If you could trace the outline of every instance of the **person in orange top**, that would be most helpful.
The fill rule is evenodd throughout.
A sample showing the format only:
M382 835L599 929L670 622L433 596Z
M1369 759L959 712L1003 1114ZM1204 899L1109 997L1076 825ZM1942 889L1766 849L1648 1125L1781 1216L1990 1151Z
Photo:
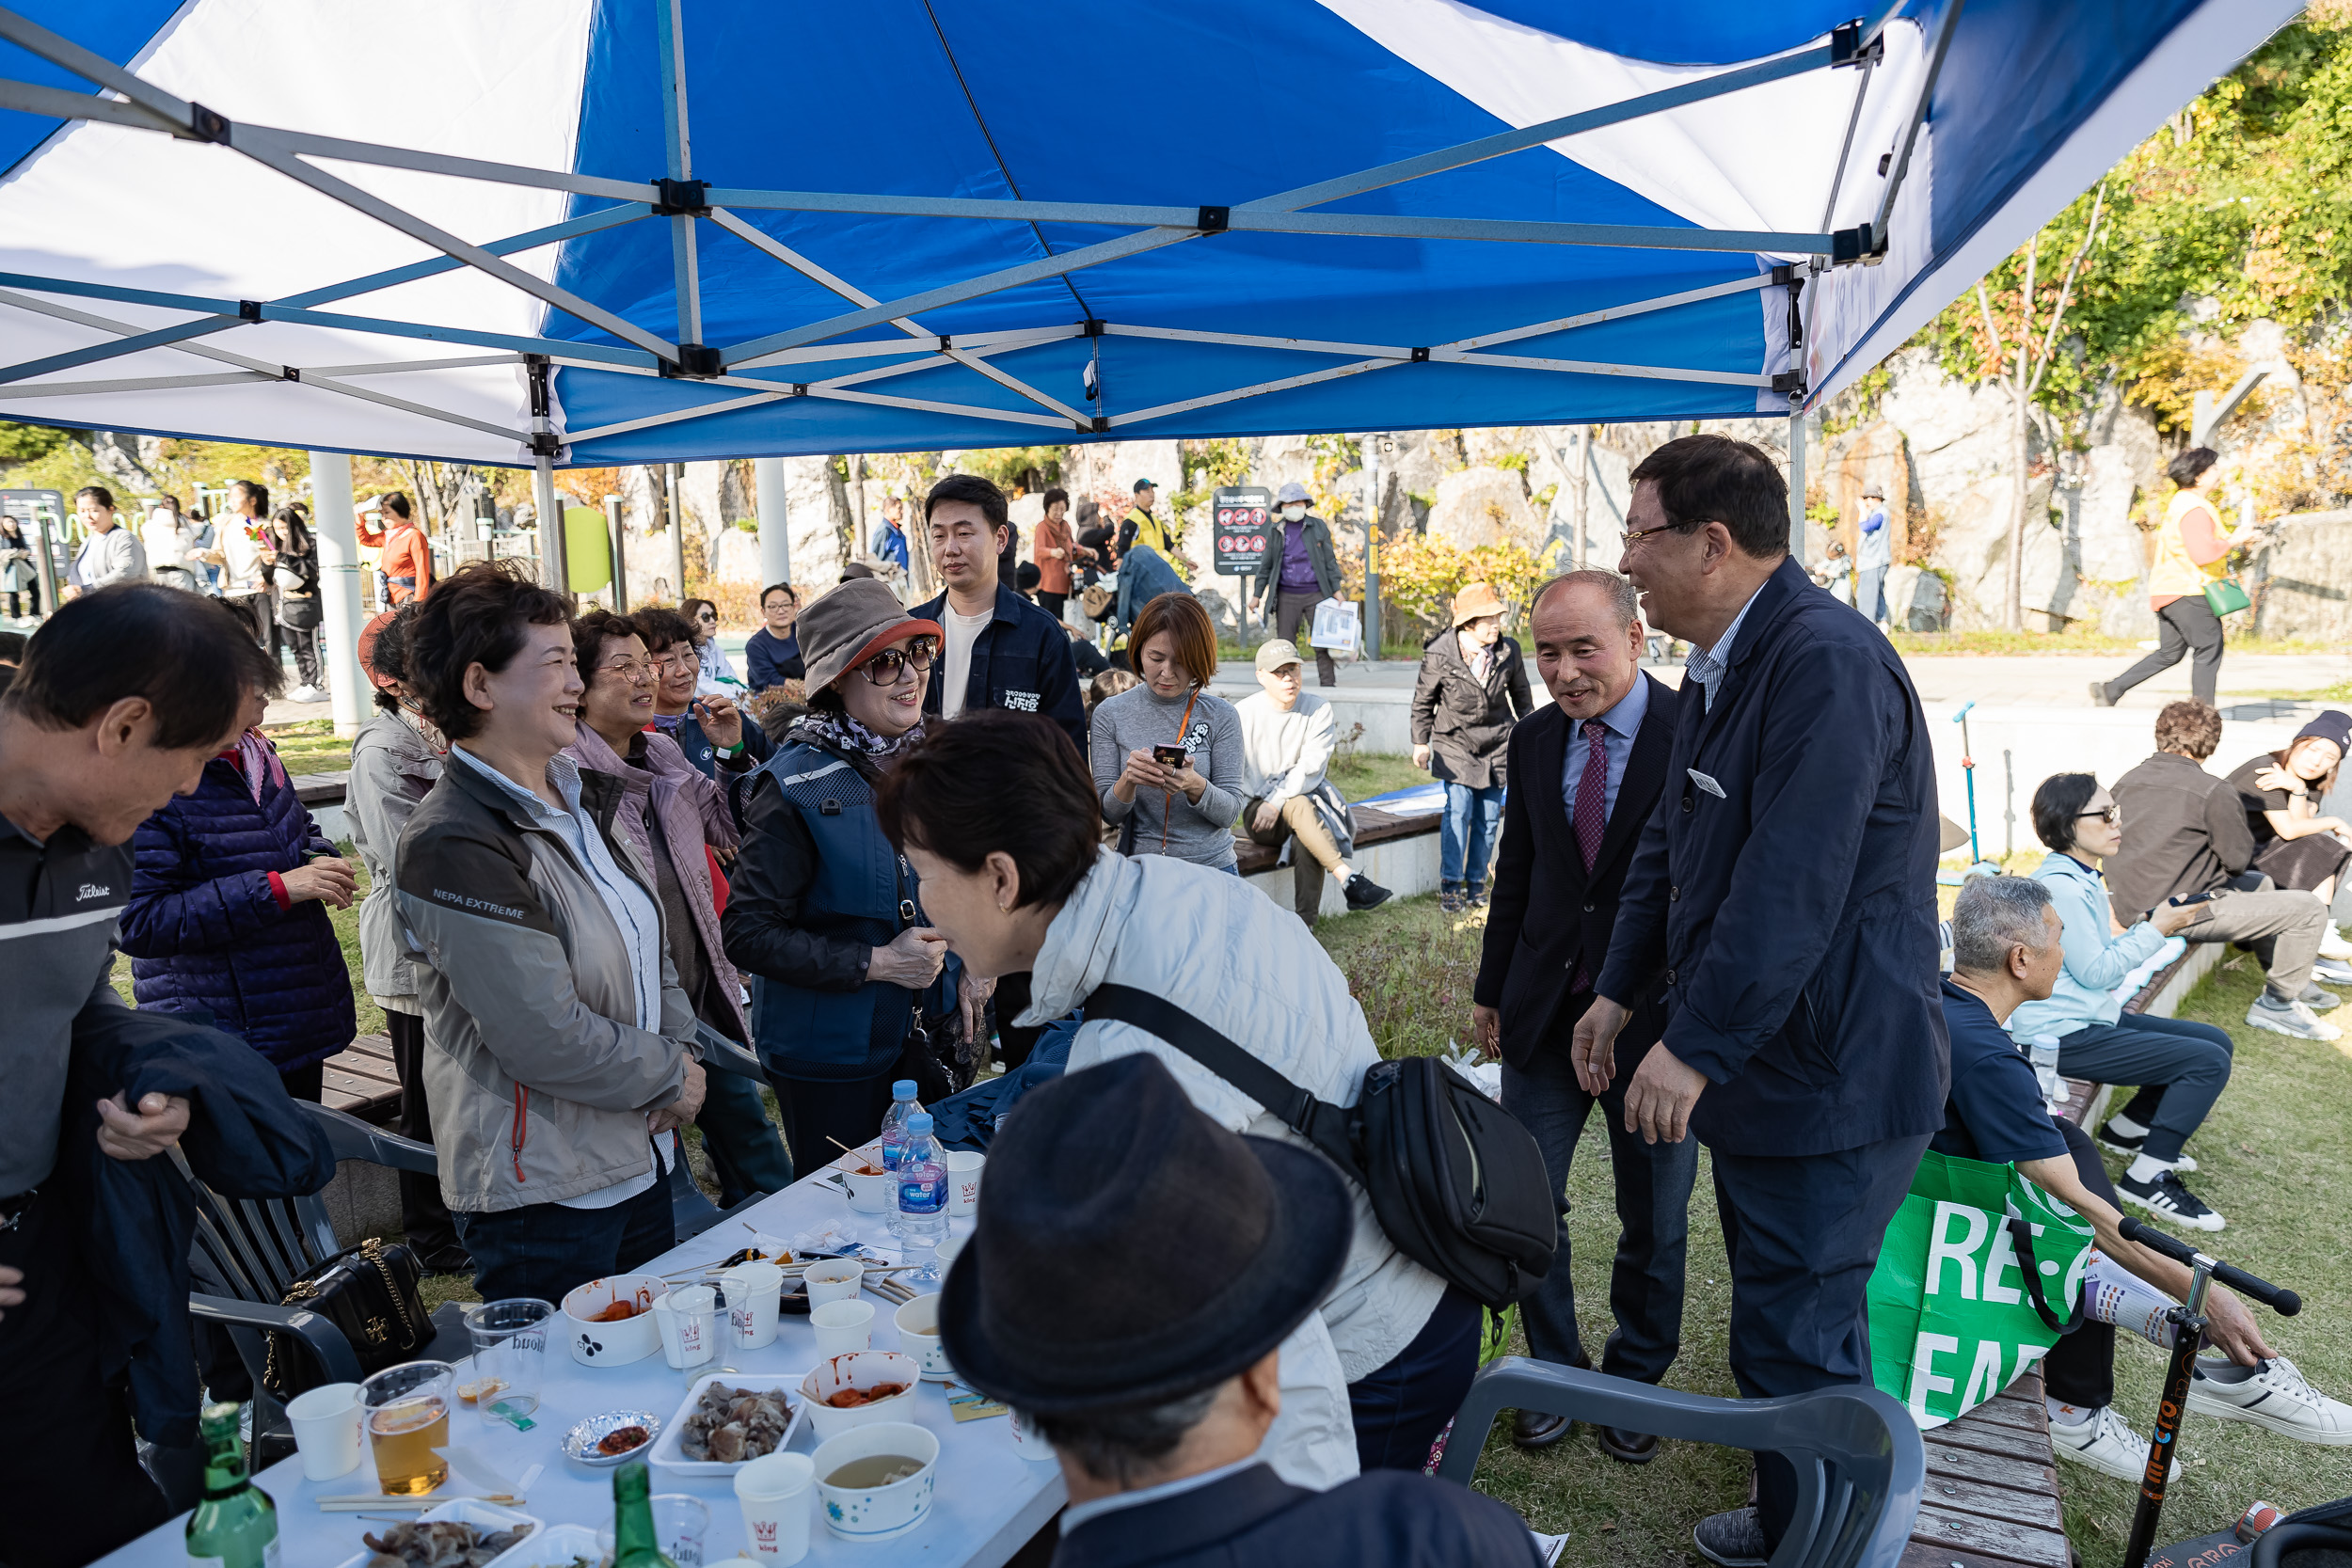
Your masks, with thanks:
M2159 647L2113 681L2091 682L2090 694L2096 706L2112 706L2127 690L2192 655L2192 689L2196 701L2214 705L2223 646L2223 626L2204 597L2206 584L2226 578L2228 552L2251 537L2234 534L2221 525L2212 499L2218 453L2199 446L2171 460L2167 472L2179 488L2169 504L2165 523L2155 535L2155 551L2149 577L2150 599L2159 624Z
M1063 619L1065 606L1072 588L1071 568L1076 546L1067 516L1071 501L1066 490L1057 487L1044 492L1045 513L1032 534L1032 558L1040 572L1037 603L1057 621Z
M433 582L433 559L429 539L412 518L410 503L404 494L392 491L380 499L381 513L390 517L389 525L381 529L371 527L369 515L379 504L373 499L363 499L356 505L358 540L364 546L380 547L379 568L385 575L389 604L394 607L425 597Z

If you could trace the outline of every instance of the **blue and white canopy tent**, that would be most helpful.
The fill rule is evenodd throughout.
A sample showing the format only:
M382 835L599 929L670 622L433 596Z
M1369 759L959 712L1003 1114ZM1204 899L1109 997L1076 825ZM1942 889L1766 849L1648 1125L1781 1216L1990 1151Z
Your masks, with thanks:
M1886 0L1858 20L1851 0L506 0L323 7L314 0L20 0L0 32L0 417L56 424L514 465L564 466L1158 437L1790 414L1858 376L2298 8L2296 0Z

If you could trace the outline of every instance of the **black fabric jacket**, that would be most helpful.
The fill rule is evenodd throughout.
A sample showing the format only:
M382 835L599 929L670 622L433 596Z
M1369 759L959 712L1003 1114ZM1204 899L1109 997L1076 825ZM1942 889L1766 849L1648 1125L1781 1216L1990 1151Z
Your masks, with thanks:
M1591 874L1587 874L1563 794L1564 768L1573 724L1556 705L1539 710L1514 729L1509 739L1508 769L1521 786L1507 791L1502 833L1473 1000L1501 1010L1501 1053L1511 1067L1526 1071L1544 1052L1565 1053L1573 1026L1589 1006L1593 990L1571 991L1581 962L1590 979L1597 976L1607 957L1622 887L1643 829L1663 791L1681 695L1644 672L1636 677L1648 684L1648 700ZM1619 1077L1628 1078L1664 1026L1663 986L1658 981L1635 1004L1616 1057Z
M1625 884L1599 993L1625 1003L1646 994L1662 972L1668 990L1667 1051L1711 1080L1692 1112L1691 1131L1712 1148L1736 1154L1802 1157L1939 1131L1948 1088L1949 1051L1940 1005L1934 876L1939 832L1931 744L1921 705L1899 657L1869 623L1784 559L1749 605L1711 712L1695 682L1682 699L1664 795L1646 824Z
M1053 1568L1295 1568L1307 1564L1345 1564L1352 1568L1533 1568L1542 1560L1525 1523L1508 1508L1470 1489L1419 1474L1389 1470L1370 1472L1320 1494L1291 1485L1263 1463L1188 1492L1094 1516L1064 1534L1052 1558Z
M1305 542L1320 592L1326 597L1335 594L1343 582L1327 521L1311 512L1303 523ZM1263 601L1279 588L1288 524L1278 513L1270 521L1269 547L1259 563L1252 583L1252 594Z
M2258 848L2238 788L2185 755L2157 752L2117 779L2112 793L2125 822L2121 851L2103 867L2118 919L2129 927L2169 897L2209 891L2249 868Z
M1531 692L1519 645L1507 636L1497 641L1486 680L1480 683L1462 656L1457 631L1447 627L1427 642L1411 703L1411 743L1433 748L1432 771L1436 778L1480 789L1506 784L1506 744L1514 722L1531 712Z
M1086 718L1069 637L1060 622L999 581L993 622L981 629L972 646L963 711L993 708L1040 714L1057 722L1071 737L1082 758L1086 753ZM946 654L943 646L933 678L926 685L925 714L935 721L942 713ZM911 616L946 626L946 593L907 611Z

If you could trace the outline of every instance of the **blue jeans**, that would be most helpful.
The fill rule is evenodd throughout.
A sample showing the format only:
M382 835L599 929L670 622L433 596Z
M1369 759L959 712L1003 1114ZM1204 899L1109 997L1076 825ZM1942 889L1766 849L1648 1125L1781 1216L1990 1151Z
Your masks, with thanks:
M1856 609L1874 623L1887 619L1883 589L1888 568L1882 565L1860 569L1857 574L1854 604Z
M1483 888L1499 833L1505 787L1499 784L1478 789L1447 780L1445 810L1440 823L1441 889L1457 892L1467 883L1471 891Z
M757 1083L716 1069L707 1071L705 1101L696 1121L720 1180L722 1208L729 1208L755 1192L773 1194L791 1184L795 1171L777 1127L768 1120Z
M453 1212L460 1238L474 1261L474 1285L485 1301L528 1296L559 1304L569 1291L593 1279L634 1272L675 1244L668 1179L660 1177L649 1190L621 1204L603 1209L580 1210L548 1202L491 1212Z

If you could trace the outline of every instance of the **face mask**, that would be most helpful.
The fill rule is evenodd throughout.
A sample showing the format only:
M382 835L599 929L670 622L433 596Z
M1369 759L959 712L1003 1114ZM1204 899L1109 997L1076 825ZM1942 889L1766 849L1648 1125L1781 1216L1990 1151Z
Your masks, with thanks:
M1307 514L1308 509L1306 505L1299 503L1293 503L1283 507L1282 515L1287 521L1297 521L1303 519Z

